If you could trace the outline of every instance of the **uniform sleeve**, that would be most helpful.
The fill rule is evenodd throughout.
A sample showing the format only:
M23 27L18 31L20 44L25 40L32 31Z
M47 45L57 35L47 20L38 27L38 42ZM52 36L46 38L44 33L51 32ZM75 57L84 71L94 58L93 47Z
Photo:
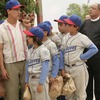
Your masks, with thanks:
M50 53L52 57L57 54L58 54L58 50L56 44L53 42L51 45L50 49Z
M82 42L84 48L88 48L92 43L93 45L93 43L87 36L83 35L82 36L81 38L80 38Z
M91 44L88 48L87 52L85 52L85 53L80 55L81 60L86 60L90 58L98 52L98 48L93 44Z
M52 38L51 40L57 45L61 44L61 38L57 35L59 34L55 34Z
M60 50L64 50L66 46L66 39L67 35L66 35L62 38L62 42ZM68 33L67 32L67 34L68 34Z
M61 50L60 53L60 60L59 69L64 69L64 50Z
M40 52L41 52L40 55L41 53L40 57L41 55L41 59L42 61L49 60L50 60L50 53L48 49L47 48L43 48Z
M43 61L42 64L42 69L39 81L40 84L44 84L44 82L45 82L48 75L49 69L49 61L47 60L45 61Z
M53 65L51 75L51 77L55 78L57 76L59 69L59 60L58 53L56 56L55 54L52 58L53 62L52 60Z

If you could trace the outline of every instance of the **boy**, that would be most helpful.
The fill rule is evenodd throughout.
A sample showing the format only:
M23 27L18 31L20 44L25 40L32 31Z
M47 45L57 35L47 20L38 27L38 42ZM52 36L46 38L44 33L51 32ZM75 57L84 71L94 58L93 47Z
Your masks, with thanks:
M28 56L28 68L25 69L27 69L26 78L26 84L25 84L27 87L28 83L29 82L29 86L31 91L32 96L32 100L50 100L48 93L49 89L48 91L48 76L47 78L49 70L49 69L50 53L48 49L43 45L42 44L42 40L44 36L43 32L40 28L36 27L31 28L28 32L27 30L23 32L27 35L28 43L33 42L34 48L32 47L33 48L29 49ZM28 72L29 74L29 80L28 79Z
M69 31L68 35L66 35L63 39L60 55L61 59L59 60L61 60L61 64L60 68L62 69L62 76L65 76L65 72L69 73L72 77L74 80L76 86L76 90L71 96L67 97L66 96L67 100L86 100L86 88L88 81L88 76L87 67L85 63L86 60L90 58L95 54L99 51L98 50L97 48L89 38L82 34L78 32L79 29L82 23L81 18L78 16L74 14L75 15L70 16L69 18L65 20L67 24L68 31ZM86 47L89 50L85 53L83 53L83 52Z
M48 38L48 37L50 33L50 28L48 24L44 23L40 23L39 25L38 23L38 27L40 27L44 32L43 44L44 44L46 48L50 51L51 59L50 63L51 61L50 65L49 74L50 72L50 77L49 80L50 78L50 82L51 84L54 80L54 77L55 79L58 73L59 67L59 62L58 51L55 43L53 42L49 39Z

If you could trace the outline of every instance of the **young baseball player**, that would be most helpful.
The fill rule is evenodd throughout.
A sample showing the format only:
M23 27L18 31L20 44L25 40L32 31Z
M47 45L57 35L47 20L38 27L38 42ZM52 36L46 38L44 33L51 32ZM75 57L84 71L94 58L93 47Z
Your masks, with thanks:
M67 25L64 19L67 19L69 17L65 15L63 15L57 20L53 20L58 23L58 27L59 33L54 35L51 40L56 43L57 47L59 51L59 55L60 53L60 49L62 42L63 37L68 33ZM57 100L65 100L65 97L64 96L61 96L57 97Z
M29 49L28 56L28 73L26 74L30 73L29 74L29 79L28 81L28 76L27 74L26 81L27 83L29 82L29 86L31 91L32 96L32 100L50 100L48 93L49 89L48 91L48 76L47 78L49 70L49 69L50 53L48 49L43 45L42 44L42 40L44 36L44 35L43 31L39 28L37 27L35 27L31 28L28 32L27 30L23 32L27 35L28 42L32 42L31 43L33 42L34 48Z
M57 20L53 20L58 23L58 27L59 33L54 35L51 40L57 45L58 50L60 50L61 45L63 36L67 33L68 33L67 24L66 24L64 19L67 19L69 17L65 15L63 15Z
M49 39L52 40L52 37L57 33L55 33L51 30L53 30L53 27L50 21L44 21L44 23L47 23L50 27Z
M59 70L59 62L58 51L55 43L53 42L49 39L48 38L48 37L50 33L50 28L48 24L44 23L40 23L39 25L38 23L38 27L40 27L44 32L43 44L44 44L46 48L50 51L51 58L50 63L50 69L49 70L50 76L49 80L50 78L50 82L51 84L54 80L54 77L55 79L57 75Z
M65 72L70 74L74 80L76 86L76 90L71 96L67 97L66 96L67 100L86 100L86 88L88 81L88 76L87 67L85 63L85 61L92 57L92 56L98 52L98 49L97 48L90 39L86 36L78 32L79 29L82 23L81 18L78 16L74 14L75 15L70 16L69 18L65 20L67 23L68 31L69 31L68 35L66 35L63 39L61 50L61 63L60 67L62 70L62 75L65 76ZM83 53L83 52L86 47L88 49L87 52Z

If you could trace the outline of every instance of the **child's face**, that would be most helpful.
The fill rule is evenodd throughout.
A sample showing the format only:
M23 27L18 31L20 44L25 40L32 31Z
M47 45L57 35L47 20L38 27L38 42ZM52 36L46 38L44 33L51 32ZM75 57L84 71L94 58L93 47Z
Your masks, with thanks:
M33 44L33 40L31 36L27 36L27 40L28 44Z
M75 25L67 24L68 31L69 33L73 33L77 31L77 27Z
M66 30L66 25L63 23L59 23L58 21L58 30L62 33L64 33Z

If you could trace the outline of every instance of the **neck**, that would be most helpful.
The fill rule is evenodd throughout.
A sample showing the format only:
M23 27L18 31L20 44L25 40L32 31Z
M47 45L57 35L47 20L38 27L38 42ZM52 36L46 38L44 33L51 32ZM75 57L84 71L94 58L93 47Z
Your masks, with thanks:
M37 44L34 44L34 47L35 49L39 47Z
M77 34L79 32L76 31L74 32L70 32L70 35L73 36Z
M48 37L46 36L44 36L43 41L44 43L47 39L48 41Z
M91 19L95 20L96 19L100 16L91 16Z
M99 20L100 17L98 17L94 19L91 18L91 21L95 21Z
M14 19L10 17L9 16L7 20L9 24L10 23L12 26L16 26L17 20Z

